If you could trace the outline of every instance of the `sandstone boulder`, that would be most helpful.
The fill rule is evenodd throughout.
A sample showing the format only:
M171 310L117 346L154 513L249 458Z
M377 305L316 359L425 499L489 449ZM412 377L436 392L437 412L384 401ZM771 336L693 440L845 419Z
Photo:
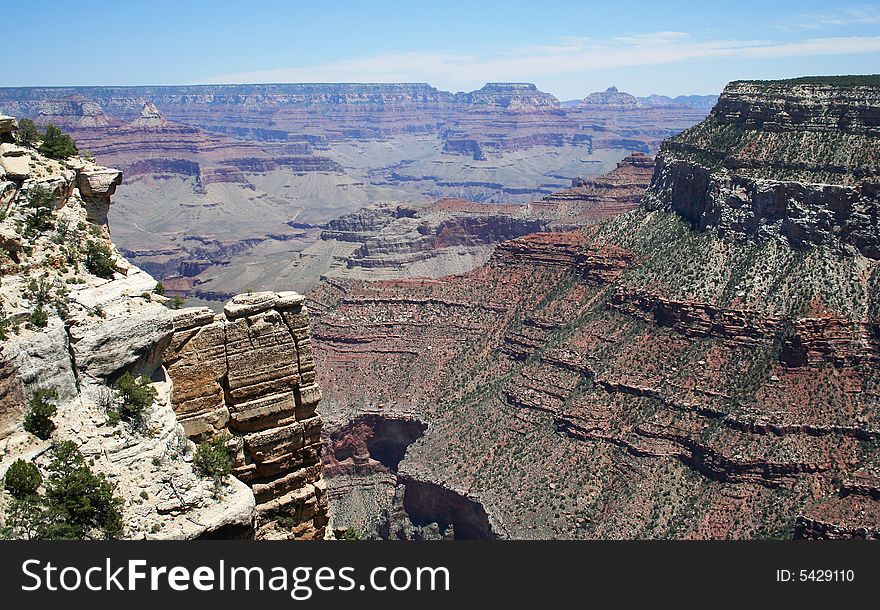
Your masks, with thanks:
M31 158L25 149L7 144L0 145L0 167L8 180L20 183L29 177L31 172L30 165Z
M107 218L110 204L110 196L114 193L116 188L122 181L122 172L114 169L96 166L94 168L81 170L77 176L77 186L84 201L87 217L90 222L104 226L108 224Z
M104 167L97 167L90 169L84 169L78 173L78 187L84 199L108 200L115 191L117 186L122 183L122 172L118 170Z

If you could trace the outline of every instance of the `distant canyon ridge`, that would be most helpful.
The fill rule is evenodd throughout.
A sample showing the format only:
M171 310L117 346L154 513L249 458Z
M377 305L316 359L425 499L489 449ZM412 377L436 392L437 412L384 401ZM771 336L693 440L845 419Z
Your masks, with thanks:
M323 277L391 278L404 274L439 275L467 271L487 262L496 241L542 228L508 206L538 201L584 178L603 174L632 152L656 154L661 141L704 119L718 96L636 97L613 88L565 103L529 83L489 83L476 91L452 94L425 84L306 84L43 88L0 88L0 112L60 126L100 163L124 170L126 187L116 198L109 222L115 242L129 259L164 282L170 291L216 307L233 294L253 289L311 288ZM433 242L444 243L442 257L420 254Z

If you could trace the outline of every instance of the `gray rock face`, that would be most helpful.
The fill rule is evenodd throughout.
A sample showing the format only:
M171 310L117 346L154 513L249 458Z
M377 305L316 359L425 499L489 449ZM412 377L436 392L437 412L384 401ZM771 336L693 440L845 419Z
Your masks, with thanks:
M154 308L145 308L129 315L124 315L86 324L76 324L70 327L70 339L77 368L80 372L94 377L107 379L124 370L130 370L135 374L151 375L161 364L162 354L170 342L174 330L168 310L161 306Z
M660 158L651 188L644 201L647 209L672 209L700 228L717 230L720 236L738 238L769 238L782 240L795 247L814 245L828 245L851 251L855 250L870 258L880 258L880 230L878 224L879 184L865 181L856 186L803 183L751 178L726 171L712 171L693 162Z
M28 397L38 389L54 388L58 393L59 400L69 400L77 395L76 380L68 348L68 338L63 324L58 317L51 317L44 331L26 338L16 337L7 340L0 344L0 438L10 431L21 417Z
M878 224L880 190L880 89L870 77L832 79L762 82L735 82L727 86L707 120L667 141L657 158L655 174L644 200L646 208L674 210L696 226L735 239L777 239L795 247L824 245L873 258L880 258L880 228Z

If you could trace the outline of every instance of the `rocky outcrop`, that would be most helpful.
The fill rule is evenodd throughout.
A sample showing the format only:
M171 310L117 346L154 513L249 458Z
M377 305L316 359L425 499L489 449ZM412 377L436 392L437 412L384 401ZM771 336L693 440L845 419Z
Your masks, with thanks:
M396 219L416 216L416 210L405 206L386 204L380 204L373 207L363 208L330 221L321 233L321 240L335 239L340 241L362 243L375 236L383 229L392 224Z
M13 116L0 115L0 143L14 143L15 140L14 133L17 128L17 122Z
M107 237L106 211L122 173L75 157L62 162L42 157L36 150L3 144L4 150L33 161L12 177L13 187L0 228L5 238L0 258L3 277L0 294L4 338L0 346L0 474L18 458L34 462L40 469L49 466L51 441L73 441L93 469L107 477L122 501L123 537L131 539L179 539L248 534L254 521L254 495L247 485L232 477L214 483L192 467L193 444L187 440L171 406L172 384L163 368L162 354L172 337L171 315L164 298L153 293L157 281L122 258ZM113 385L124 372L144 376L156 399L143 410L140 423L121 422L110 417L121 401ZM37 390L52 390L58 407L50 440L42 440L25 430L21 420L27 405ZM29 200L35 186L44 186L54 195L53 210L44 223L31 224ZM84 251L89 243L103 247L101 278L93 274Z
M522 215L542 217L549 220L552 227L568 230L602 221L637 207L650 183L654 170L654 160L643 153L636 152L620 161L614 170L595 178L575 178L571 188L559 191L526 205L523 209Z
M257 536L265 537L323 538L327 519L327 503L321 465L321 417L315 411L322 394L315 380L315 366L303 297L293 292L275 293L266 292L235 296L225 307L223 316L215 316L208 308L180 310L174 317L174 336L164 356L169 375L175 383L174 409L188 436L202 439L227 430L232 433L228 445L234 458L234 473L238 479L250 483L257 499Z
M81 170L77 175L77 184L86 206L88 220L100 226L108 226L108 215L110 203L110 198L121 183L123 176L121 171L108 168L93 168Z
M873 258L880 258L880 243L877 236L877 218L880 199L880 183L866 181L856 186L794 182L751 178L727 171L715 172L686 160L671 159L662 155L658 160L656 177L646 201L649 209L671 209L678 212L699 228L716 230L721 237L737 239L780 239L797 248L819 245L828 245L844 251L855 251Z
M169 123L152 101L145 101L139 117L131 123L131 127L142 128L160 128L165 126Z
M699 228L715 230L720 236L735 239L779 239L797 248L824 245L873 258L880 257L877 222L880 193L880 90L871 77L841 79L829 78L771 82L735 82L727 86L706 121L667 141L658 157L656 175L645 199L648 209L675 210Z

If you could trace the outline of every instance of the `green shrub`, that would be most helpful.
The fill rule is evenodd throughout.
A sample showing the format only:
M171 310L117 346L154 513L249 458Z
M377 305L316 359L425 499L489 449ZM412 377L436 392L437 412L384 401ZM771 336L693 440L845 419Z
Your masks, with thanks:
M15 498L6 506L4 524L0 534L4 538L49 540L70 539L118 538L123 530L121 510L122 500L114 496L114 488L103 475L93 473L73 441L66 441L52 445L53 459L48 469L49 475L45 483L45 494L41 496L34 493ZM37 490L30 472L27 489Z
M158 281L154 289L154 293L158 295L164 295L165 293L165 289L162 283Z
M170 309L178 310L185 304L185 300L178 295L173 296L166 304Z
M39 389L32 397L30 401L29 406L24 418L24 426L25 430L44 440L48 439L55 428L55 425L51 418L56 414L57 408L53 402L57 397L57 391L54 389Z
M52 124L47 124L42 143L38 149L40 153L50 158L60 160L76 155L78 150L73 140L69 135L62 133L60 129Z
M121 422L121 417L119 411L115 409L109 409L107 412L107 423L112 427L117 425Z
M352 527L349 527L343 532L341 540L347 540L351 541L358 540L364 540L365 538L364 534L360 531Z
M4 477L4 486L8 493L15 498L20 499L36 494L37 490L42 482L42 477L38 469L34 464L18 458L9 468Z
M105 244L91 240L86 243L86 253L85 264L88 270L94 275L106 279L112 279L115 271L115 267L109 247Z
M125 372L116 383L116 388L122 400L122 404L117 408L121 419L138 423L142 421L144 412L153 402L156 396L156 390L149 385L149 379L143 376L136 378L129 372Z
M30 238L36 235L52 228L53 224L53 214L55 207L55 195L48 189L39 185L29 188L27 194L27 200L24 205L25 211L24 224L22 232L25 237Z
M9 327L9 320L7 316L4 308L0 304L0 341L7 339Z
M17 136L18 144L22 146L33 148L36 142L42 138L42 135L33 121L29 119L23 119L18 122Z
M213 478L218 487L226 476L232 472L232 462L226 444L229 438L228 433L219 435L198 445L193 460L193 465L201 475Z
M81 453L72 441L64 441L53 446L54 458L49 468L51 474L48 479L45 497L46 511L46 521L42 527L41 537L48 539L82 539L95 537L116 538L122 534L122 521L120 509L122 501L114 496L114 487L108 482L103 474L96 474L92 472Z
M28 325L32 328L45 328L48 323L48 313L42 304L38 304L30 314L28 320Z

